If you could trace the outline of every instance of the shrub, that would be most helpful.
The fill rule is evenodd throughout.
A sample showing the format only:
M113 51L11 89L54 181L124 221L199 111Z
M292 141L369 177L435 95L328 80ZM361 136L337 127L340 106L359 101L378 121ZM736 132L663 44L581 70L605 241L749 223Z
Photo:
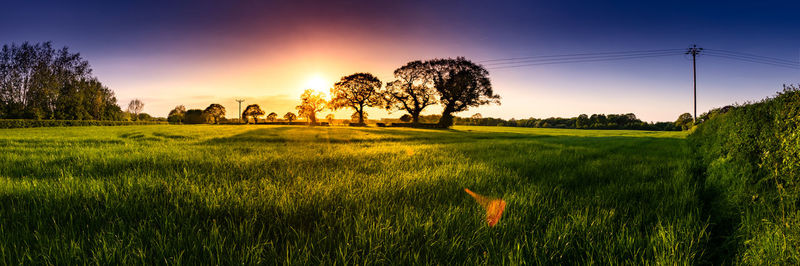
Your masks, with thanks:
M204 114L203 110L197 109L190 109L192 110L187 110L184 116L184 123L189 124L202 124L207 122L206 117Z

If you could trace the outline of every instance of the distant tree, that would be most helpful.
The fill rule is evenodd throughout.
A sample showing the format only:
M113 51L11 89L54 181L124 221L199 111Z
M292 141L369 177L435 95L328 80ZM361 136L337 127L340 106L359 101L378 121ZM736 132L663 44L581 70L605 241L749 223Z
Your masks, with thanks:
M264 115L265 113L260 107L258 104L251 104L246 107L242 114L242 118L247 122L245 123L249 123L249 119L251 116L257 125L257 121L258 117Z
M492 88L488 75L488 71L483 67L472 62L462 57L454 59L435 59L428 62L430 73L433 77L434 88L438 91L440 97L439 101L443 107L442 116L438 123L440 127L450 127L453 123L453 113L464 111L469 108L491 103L500 103L500 97L494 94Z
M319 92L317 93L311 89L307 89L301 96L301 104L295 107L297 108L299 116L307 118L310 126L316 125L316 113L321 111L325 109L327 102L324 93Z
M292 112L288 112L282 117L286 120L291 124L292 121L296 120L297 116L293 113Z
M201 124L206 123L206 121L203 114L203 110L197 109L190 109L185 112L184 117L184 123L189 124Z
M364 119L363 115L365 107L375 107L382 106L383 102L382 96L379 90L382 83L378 78L369 73L358 73L342 77L340 81L335 83L331 91L330 109L334 110L345 107L352 108L359 114L358 123L363 123Z
M593 114L590 118L591 124L591 128L595 128L599 129L606 128L607 126L607 121L608 123L606 116L603 114Z
M472 114L471 118L473 122L473 125L478 125L478 124L483 117L482 116L480 113L477 113L473 115Z
M682 129L683 130L687 130L692 127L693 123L693 118L692 114L688 113L682 113L674 123L676 127L678 127Z
M325 119L327 120L329 125L332 125L334 120L334 116L331 112L330 114L326 115Z
M413 121L413 117L409 114L403 114L400 118L399 117L400 121L408 123L409 122Z
M129 103L127 111L133 115L131 116L135 119L134 120L138 119L138 115L142 112L144 105L142 101L138 99L134 99Z
M274 112L272 112L267 115L266 119L271 122L275 122L277 119L277 114Z
M225 108L221 105L216 103L209 105L204 111L204 112L210 119L214 124L218 124L220 118L224 116L226 112Z
M385 107L389 110L405 110L412 117L411 121L414 125L419 123L419 117L421 113L426 107L437 103L436 98L436 91L433 86L433 76L429 74L428 64L417 60L410 62L394 71L395 81L387 83L385 90L382 92L385 103Z
M186 111L186 109L184 105L179 105L170 111L167 118L168 122L173 123L181 123L183 122Z
M153 117L150 115L146 113L139 113L137 117L137 121L149 121L153 120Z
M584 114L581 114L577 117L575 127L578 128L587 128L590 126L591 122L588 115Z

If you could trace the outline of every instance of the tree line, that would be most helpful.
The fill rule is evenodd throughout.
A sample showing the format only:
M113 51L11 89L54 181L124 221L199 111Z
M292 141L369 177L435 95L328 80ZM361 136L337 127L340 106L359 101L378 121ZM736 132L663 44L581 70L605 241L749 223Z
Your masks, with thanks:
M14 44L4 45L0 51L0 118L13 119L23 118L30 119L89 120L122 120L122 109L117 105L114 93L93 76L89 63L78 53L73 53L66 47L57 50L53 47L51 42L32 44L26 42L19 45Z
M694 123L692 116L688 113L681 114L675 122L657 122L653 123L645 122L637 118L635 114L631 113L625 114L596 114L590 115L582 114L576 117L567 118L555 117L540 119L536 118L520 119L510 119L506 120L501 118L483 117L479 112L469 117L455 117L455 125L499 126L543 128L589 129L622 129L643 130L666 131L673 131L686 130L692 127ZM427 123L438 121L442 116L439 115L425 115L420 117L420 121ZM708 114L704 114L698 119L698 123L702 121ZM410 117L401 117L399 121L406 121Z
M469 108L492 103L500 104L500 97L494 93L487 71L484 67L462 57L455 58L435 59L424 61L412 61L394 71L395 80L385 83L370 73L356 73L345 76L335 83L330 90L331 99L327 101L324 93L307 90L301 95L301 103L296 107L297 113L288 112L282 117L291 122L298 117L306 118L310 125L317 124L317 113L326 110L352 109L354 112L351 118L362 126L368 115L365 108L377 108L393 111L398 110L406 112L412 125L420 125L420 114L428 107L437 104L442 105L443 111L436 123L438 127L448 127L453 125L456 113L468 110ZM257 123L259 117L266 114L257 103L247 106L241 115L242 119L248 122L252 119ZM179 106L172 110L167 118L171 121L186 121L190 112ZM207 123L209 117L217 117L217 113L213 114L206 114L208 110L197 109L194 114ZM276 121L277 113L271 113L266 117L266 121ZM332 121L334 116L329 114L326 119Z

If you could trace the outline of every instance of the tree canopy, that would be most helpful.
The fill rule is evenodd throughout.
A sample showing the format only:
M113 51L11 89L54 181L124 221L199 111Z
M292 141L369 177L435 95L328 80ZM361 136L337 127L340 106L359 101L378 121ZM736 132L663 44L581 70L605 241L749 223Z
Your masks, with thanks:
M292 112L288 112L282 117L290 123L295 120L296 120L297 116L293 113Z
M249 123L249 119L251 116L256 124L257 122L258 117L264 115L265 113L260 107L258 104L251 104L246 107L242 114L242 118L248 123Z
M369 73L356 73L354 74L342 77L340 81L335 83L331 91L331 96L330 109L334 110L345 107L353 108L358 115L358 123L364 123L364 107L377 107L383 105L383 98L379 90L383 83L376 77Z
M214 103L210 105L204 110L204 112L208 117L212 119L214 124L218 124L220 118L224 117L224 116L226 112L225 108L222 105Z
M676 127L680 127L681 129L686 130L692 127L694 123L694 120L692 114L688 113L682 113L674 123Z
M168 122L173 123L182 123L184 120L186 109L184 105L179 105L170 111L167 118Z
M495 103L499 104L500 97L493 92L490 80L488 76L488 72L485 68L470 61L461 56L455 59L448 58L446 59L436 59L428 61L429 74L432 75L433 84L440 97L439 101L443 107L442 117L439 121L439 127L450 127L453 123L453 113L464 111L469 108L491 103Z
M325 94L320 92L316 92L311 89L307 89L301 96L301 104L296 107L300 116L308 119L309 125L316 125L316 113L321 111L325 109L327 102L325 99Z
M389 110L405 110L412 117L411 122L415 124L419 124L419 116L426 107L437 103L436 98L436 92L433 86L433 81L429 69L429 65L418 60L410 62L394 71L394 75L397 80L388 83L383 93L385 101L385 107Z
M274 112L272 112L267 115L266 119L271 122L275 122L277 118L277 114Z
M71 53L67 47L58 50L54 49L51 42L32 44L26 42L19 45L4 45L0 51L0 118L56 119L73 120L117 120L122 119L122 111L113 92L106 87L92 75L92 71L87 61L78 53Z

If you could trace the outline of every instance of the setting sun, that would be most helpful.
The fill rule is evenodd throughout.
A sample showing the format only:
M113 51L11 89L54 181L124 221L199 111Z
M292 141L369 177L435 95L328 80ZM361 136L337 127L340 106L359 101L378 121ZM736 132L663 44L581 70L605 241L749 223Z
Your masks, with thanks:
M304 89L311 89L322 92L327 91L332 84L328 84L332 82L327 81L319 75L314 75L309 78L308 78Z

